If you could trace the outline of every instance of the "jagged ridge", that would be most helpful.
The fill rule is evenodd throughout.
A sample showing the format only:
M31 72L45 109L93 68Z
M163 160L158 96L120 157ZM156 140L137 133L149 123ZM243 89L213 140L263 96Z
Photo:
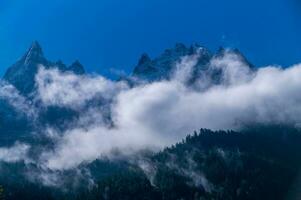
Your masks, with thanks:
M37 74L39 66L43 66L46 68L57 68L62 71L68 71L72 72L76 74L84 74L85 72L84 68L79 61L75 61L71 66L67 67L62 61L52 62L46 59L43 52L42 48L39 43L35 41L28 50L22 58L10 67L7 70L3 78L6 81L13 85L19 90L22 95L27 95L33 91L35 86L35 75Z

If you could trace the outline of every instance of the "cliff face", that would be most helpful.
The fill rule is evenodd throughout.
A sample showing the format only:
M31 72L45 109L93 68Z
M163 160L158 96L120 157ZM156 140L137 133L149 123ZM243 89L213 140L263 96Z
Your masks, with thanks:
M12 133L18 135L31 129L32 119L29 119L26 113L18 111L16 107L12 106L8 99L13 98L20 98L31 105L37 103L31 101L35 98L34 93L36 88L35 77L38 72L39 67L43 66L47 69L55 68L63 72L71 72L78 75L82 75L85 74L85 70L79 61L76 61L68 67L61 61L52 62L45 58L42 48L38 42L33 42L31 46L21 58L20 60L8 68L3 78L2 86L0 92L0 131L3 132L0 136L7 137L7 133L12 136ZM65 120L71 115L69 111L57 108L47 108L39 110L40 114L39 121L45 124L52 122L56 123L57 121ZM7 84L8 83L15 87L15 89ZM7 98L4 98L8 95L11 95Z
M170 77L176 69L176 64L181 62L182 57L196 55L197 59L196 63L192 70L193 74L191 78L191 83L201 75L199 74L205 73L210 76L214 79L220 79L217 76L219 72L215 71L213 72L209 70L209 65L212 59L220 58L226 55L226 53L230 53L234 55L243 63L251 69L255 68L245 57L240 51L236 49L232 50L227 50L221 47L215 54L211 53L208 49L197 44L192 45L188 47L183 44L175 44L175 47L170 49L166 49L161 55L156 58L152 59L146 54L143 54L138 62L137 66L135 67L132 75L137 78L148 81L155 81L165 79L169 79Z
M33 42L31 46L27 51L22 58L10 67L7 70L3 78L4 80L8 82L14 86L18 89L20 93L26 96L34 90L35 86L35 76L37 73L40 66L47 68L57 68L62 71L70 71L76 74L84 74L85 72L84 68L78 61L74 62L71 66L67 67L62 61L52 62L46 59L43 52L42 48L38 42Z

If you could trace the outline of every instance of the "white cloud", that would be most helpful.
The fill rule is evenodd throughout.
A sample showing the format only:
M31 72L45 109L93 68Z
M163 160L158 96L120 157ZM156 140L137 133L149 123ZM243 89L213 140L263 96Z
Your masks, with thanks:
M124 154L131 154L148 147L155 151L179 141L187 135L200 128L221 129L239 129L243 125L253 123L270 123L301 124L301 65L296 65L286 69L271 66L252 71L237 56L227 53L224 57L216 58L211 62L211 69L222 69L222 85L211 85L206 89L199 91L185 86L183 79L190 77L191 69L196 63L194 57L182 59L178 67L180 71L176 72L173 80L156 82L140 85L133 88L128 88L121 83L117 83L107 80L102 77L77 76L72 74L60 73L58 71L41 69L37 77L37 81L41 99L44 104L65 106L74 108L81 107L88 101L92 100L100 95L110 100L107 105L110 109L110 118L112 123L108 126L98 114L101 110L92 108L87 112L80 113L79 124L75 123L73 128L61 133L53 151L42 153L40 160L45 168L56 170L73 168L83 163L88 163L103 156L111 156L113 151L117 149Z
M7 101L9 105L11 105L17 111L22 113L28 116L29 117L34 117L35 115L35 110L30 101L29 101L19 93L17 89L13 86L5 82L0 81L0 99L3 100Z
M58 70L59 69L47 70L42 66L41 66L36 77L36 83L38 87L38 91L39 97L45 105L54 105L64 107L77 108L83 106L88 101L94 98L102 98L105 100L110 99L113 95L117 93L121 90L126 88L128 86L122 82L115 83L101 76L79 76L72 73L63 73Z
M7 147L1 147L0 150L0 161L4 162L13 163L21 161L26 161L28 157L28 152L30 148L30 146L26 144L16 143L11 147L5 148Z
M177 81L185 84L187 81L187 80L191 79L193 72L194 67L197 63L200 56L199 53L196 54L188 56L183 56L185 57L181 58L180 62L176 63L175 70L172 78Z
M229 50L225 50L224 55L215 57L210 61L210 69L208 70L221 70L221 78L224 85L233 85L243 83L252 79L253 78L253 74L251 69L249 65L242 59L241 55L235 53Z

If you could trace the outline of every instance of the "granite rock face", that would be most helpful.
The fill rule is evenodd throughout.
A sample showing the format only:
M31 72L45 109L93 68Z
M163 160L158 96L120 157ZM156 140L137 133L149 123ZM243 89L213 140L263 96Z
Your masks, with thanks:
M35 88L35 76L37 73L40 66L47 68L56 68L62 71L69 71L80 75L85 73L84 67L80 63L79 61L75 61L71 66L67 67L62 61L52 62L46 59L44 55L43 51L39 43L35 41L24 55L21 59L11 66L7 70L3 78L3 79L17 88L21 94L26 96L32 92Z
M233 55L252 70L254 67L245 57L240 51L236 49L232 50L221 48L215 53L211 53L208 49L200 45L196 44L192 45L188 47L180 43L175 45L175 47L170 49L166 49L163 53L156 58L152 59L147 54L143 54L138 62L137 66L134 69L132 76L139 79L150 82L155 81L168 79L172 76L176 69L177 65L183 58L187 56L191 56L195 55L197 59L196 63L193 67L192 71L192 75L188 81L191 84L195 82L200 76L204 75L210 77L216 83L220 81L221 77L218 77L221 75L220 72L214 70L213 72L211 67L210 69L211 60L221 58L227 54L231 54Z
M76 61L70 65L67 69L67 71L70 71L78 75L82 75L85 74L85 70L82 64L77 60L78 61Z
M48 69L57 69L62 72L69 72L77 75L81 75L85 74L85 70L79 61L76 61L68 67L61 61L52 62L45 58L42 48L38 42L33 42L31 46L21 58L20 60L8 68L0 84L10 84L16 88L15 95L18 95L30 104L38 109L38 103L33 101L36 87L35 81L35 77L38 72L40 66ZM10 104L9 99L4 97L2 93L0 95L0 132L7 133L15 133L18 135L31 129L31 119L25 114L16 110L16 108ZM47 107L39 110L39 118L36 120L45 125L51 123L61 122L62 120L67 120L75 115L71 111L58 108ZM0 137L4 135L1 133Z
M151 81L159 80L164 79L168 79L175 68L176 63L180 61L182 57L197 54L199 54L199 58L198 67L203 68L207 65L210 60L212 56L210 52L205 48L197 44L188 47L183 44L179 43L174 46L176 47L170 49L166 49L159 57L152 59L146 54L143 54L133 72L133 76Z
M38 70L39 65L48 66L50 65L50 62L45 59L42 49L38 42L34 42L32 45L22 58L10 67L9 67L4 76L4 80L5 80L16 87L22 94L27 94L31 92L33 90L35 81L34 80L36 74Z

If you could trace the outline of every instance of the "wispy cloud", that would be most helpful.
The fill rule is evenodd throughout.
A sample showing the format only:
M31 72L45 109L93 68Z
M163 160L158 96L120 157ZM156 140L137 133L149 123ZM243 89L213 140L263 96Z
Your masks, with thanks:
M3 81L1 81L0 84L0 100L6 102L11 106L18 112L16 113L20 113L29 117L34 117L36 113L34 107L31 103L31 102L21 95L17 89L13 86Z
M85 105L87 101L98 98L98 100L104 99L105 100L109 99L121 90L126 89L127 85L122 82L117 83L109 80L101 76L79 76L72 73L61 73L58 69L48 70L41 66L38 73L36 77L36 83L38 87L38 92L40 100L42 101L44 105L54 105L62 107L69 107L75 109Z
M185 57L178 63L172 79L140 84L133 87L128 86L125 82L116 82L108 80L101 76L78 76L71 73L64 73L57 70L51 70L41 67L36 77L38 92L37 96L43 107L52 106L66 107L77 111L79 115L67 130L59 130L49 127L47 134L54 143L53 149L39 152L39 158L37 162L43 169L58 170L73 169L82 164L89 163L104 156L110 158L114 157L112 153L117 150L127 156L144 149L159 150L166 146L176 143L190 133L200 128L221 129L240 129L243 125L257 123L271 124L272 123L297 125L301 123L300 117L301 113L301 65L295 65L285 69L273 66L269 66L251 70L241 58L231 52L226 52L224 56L215 57L211 62L207 72L200 76L196 84L206 84L206 87L189 87L186 80L190 79L197 61L198 55ZM210 72L218 70L221 77L218 85L210 76Z
M221 85L210 84L205 90L195 90L187 86L184 79L188 79L196 62L196 56L183 58L181 62L177 64L177 70L173 79L169 81L160 81L142 84L132 88L123 85L124 83L116 83L101 77L81 77L71 74L62 73L56 70L46 70L42 68L37 77L38 88L43 102L47 105L52 104L76 108L80 107L94 98L101 96L111 100L105 103L109 107L111 126L107 125L97 114L102 111L96 108L80 114L81 118L90 121L86 125L82 122L80 127L76 126L59 134L61 136L53 151L42 153L41 160L46 167L57 170L73 168L83 163L88 163L103 156L109 156L113 150L120 149L125 154L131 154L146 148L157 150L180 140L192 131L200 128L221 129L240 129L244 124L261 123L270 123L299 124L301 111L301 93L301 65L296 65L286 69L272 66L261 68L255 71L250 70L240 58L228 52L222 57L213 58L209 70L221 70ZM201 76L198 85L204 81ZM210 78L205 77L207 84Z
M13 163L23 161L27 162L29 158L28 156L28 152L30 148L30 146L26 144L19 143L15 143L13 146L9 147L1 147L0 150L0 161L9 163Z

